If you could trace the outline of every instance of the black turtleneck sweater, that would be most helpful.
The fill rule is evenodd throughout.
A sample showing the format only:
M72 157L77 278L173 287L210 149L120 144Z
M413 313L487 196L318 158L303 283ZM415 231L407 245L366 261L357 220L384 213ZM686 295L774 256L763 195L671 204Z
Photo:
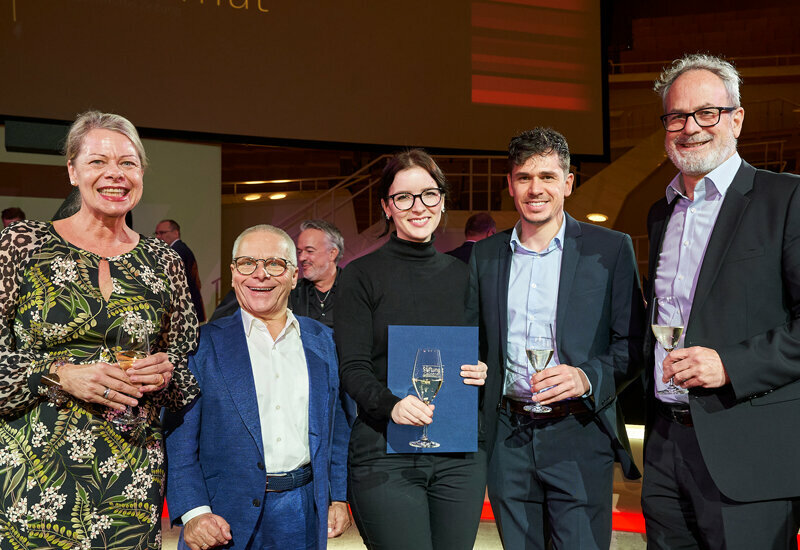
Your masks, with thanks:
M388 325L419 325L462 326L466 324L465 304L468 282L468 268L464 263L451 256L437 252L431 243L416 243L402 240L392 233L390 240L378 250L352 262L342 271L336 301L335 338L339 354L341 385L359 406L359 418L378 432L383 433L394 405L401 399L391 393L387 386L387 361Z

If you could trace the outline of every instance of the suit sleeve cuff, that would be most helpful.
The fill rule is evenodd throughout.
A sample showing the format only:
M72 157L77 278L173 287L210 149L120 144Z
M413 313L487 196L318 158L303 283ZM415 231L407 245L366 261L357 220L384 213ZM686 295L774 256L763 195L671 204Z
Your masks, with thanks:
M586 393L585 393L580 397L583 398L587 398L593 395L593 389L591 381L585 371L579 367L575 367L581 371L586 378L589 388Z
M184 526L192 519L200 515L212 512L211 507L204 505L192 509L185 513L181 517L181 521Z

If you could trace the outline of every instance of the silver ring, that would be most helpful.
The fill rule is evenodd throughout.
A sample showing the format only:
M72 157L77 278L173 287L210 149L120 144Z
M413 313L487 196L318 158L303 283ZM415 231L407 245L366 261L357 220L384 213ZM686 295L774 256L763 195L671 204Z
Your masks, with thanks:
M103 393L103 397L104 399L108 399L108 396L111 390L110 388L106 388L105 392Z

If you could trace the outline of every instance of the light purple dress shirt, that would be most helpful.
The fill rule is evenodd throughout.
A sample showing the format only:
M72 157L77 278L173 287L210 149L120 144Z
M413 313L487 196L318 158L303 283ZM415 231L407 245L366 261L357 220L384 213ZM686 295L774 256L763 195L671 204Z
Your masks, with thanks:
M742 162L740 156L736 153L704 177L697 185L694 191L694 201L686 197L680 173L671 181L666 190L666 196L669 203L677 201L668 222L658 259L654 288L656 297L674 296L677 300L683 316L684 330L676 348L683 347L683 342L688 326L698 277L707 246L725 195ZM667 403L688 403L688 395L658 395L658 391L665 388L666 384L662 382L663 362L667 354L661 345L655 342L654 351L655 362L654 369L655 389L657 398Z

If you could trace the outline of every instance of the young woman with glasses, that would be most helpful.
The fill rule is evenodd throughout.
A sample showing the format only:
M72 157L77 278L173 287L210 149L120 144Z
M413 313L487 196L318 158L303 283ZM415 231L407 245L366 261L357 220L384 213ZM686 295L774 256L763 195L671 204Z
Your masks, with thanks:
M473 549L485 492L485 455L481 449L476 453L386 454L386 431L388 422L420 426L431 423L434 409L413 395L398 397L387 388L387 345L389 325L430 325L451 326L468 324L464 307L468 281L467 265L433 249L433 234L441 220L448 186L442 171L428 154L418 148L393 156L382 173L380 195L388 233L391 223L395 228L388 242L376 251L352 262L341 273L334 335L339 352L342 387L358 404L359 414L352 431L349 450L349 499L357 525L366 546L371 549ZM486 376L485 364L462 366L464 384L482 385Z

